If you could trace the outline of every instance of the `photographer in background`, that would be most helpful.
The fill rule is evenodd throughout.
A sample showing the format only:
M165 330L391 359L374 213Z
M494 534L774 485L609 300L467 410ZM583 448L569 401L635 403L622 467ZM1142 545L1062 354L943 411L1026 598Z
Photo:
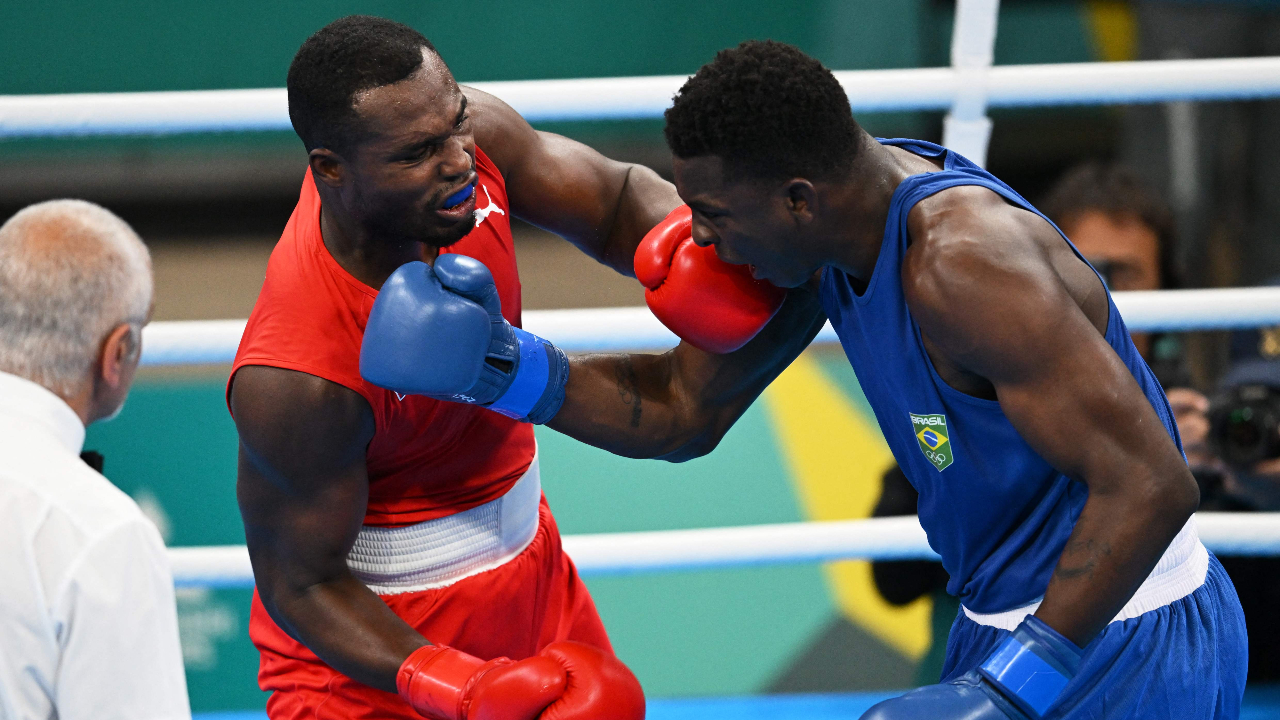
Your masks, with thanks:
M1068 171L1038 205L1097 270L1112 292L1178 289L1182 278L1175 260L1173 222L1171 210L1124 165L1089 161ZM1174 413L1189 465L1194 471L1213 464L1212 454L1207 444L1209 399L1194 389L1182 355L1182 347L1177 334L1132 333L1133 342L1163 386Z
M1129 169L1114 163L1088 162L1069 169L1037 206L1054 222L1101 275L1111 292L1170 289L1180 286L1173 250L1173 224L1171 212ZM918 667L915 684L934 684L941 674L947 631L959 608L959 601L945 592L949 576L939 563L931 561L873 562L873 576L879 593L890 603L903 606L927 594L933 597L932 625L934 642ZM1131 337L1165 389L1192 469L1218 467L1207 444L1209 400L1191 387L1177 336L1136 333ZM877 517L915 514L919 495L896 464L884 474L882 494L872 514Z
M1233 334L1230 366L1212 402L1190 386L1177 335L1133 335L1134 342L1165 388L1181 436L1188 463L1202 489L1201 511L1280 511L1280 341L1280 327ZM1126 167L1089 162L1068 172L1040 205L1115 291L1177 289L1181 277L1173 260L1173 225L1170 212ZM1280 606L1280 559L1272 557L1227 557L1219 559L1235 584L1245 612L1250 648L1249 678L1251 682L1280 682L1280 624L1274 609ZM1280 286L1280 277L1268 283Z
M1280 512L1280 327L1233 333L1231 348L1232 364L1220 382L1209 413L1209 445L1216 459L1199 474L1202 486L1201 511L1236 512ZM1280 557L1224 557L1220 559L1236 587L1245 615L1250 649L1249 682L1280 682L1280 620L1275 611L1280 605ZM1268 284L1280 286L1280 277Z

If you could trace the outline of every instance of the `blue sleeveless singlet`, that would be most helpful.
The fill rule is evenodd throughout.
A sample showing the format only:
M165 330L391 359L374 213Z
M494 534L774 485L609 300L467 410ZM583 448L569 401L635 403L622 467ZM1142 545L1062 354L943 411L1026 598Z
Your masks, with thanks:
M932 143L897 139L880 141L930 159L945 156L944 170L909 176L894 190L879 256L863 295L856 294L851 276L829 267L824 269L821 282L821 300L893 454L920 495L918 516L951 579L947 589L974 612L991 613L1023 606L1040 598L1085 502L1088 488L1056 471L1026 443L1006 418L998 402L972 397L950 387L934 370L904 296L900 266L910 240L907 227L908 212L921 200L953 186L976 185L991 189L1016 206L1045 217L1010 187L960 155ZM1105 338L1128 368L1180 450L1181 444L1165 394L1131 341L1127 330L1108 292L1109 316Z

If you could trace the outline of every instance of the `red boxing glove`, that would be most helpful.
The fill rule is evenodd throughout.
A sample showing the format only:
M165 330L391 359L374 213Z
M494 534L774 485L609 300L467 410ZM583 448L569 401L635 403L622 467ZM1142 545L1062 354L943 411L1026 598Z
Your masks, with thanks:
M645 701L641 685L629 669L613 655L592 646L576 642L566 641L549 644L539 656L557 661L567 674L567 686L561 698L552 703L540 716L540 720L642 720L645 716Z
M516 662L504 657L487 662L463 652L442 645L426 645L413 652L402 664L397 675L397 691L418 713L434 720L535 720L544 708L562 696L567 684L567 675L558 662L539 656Z
M643 720L645 707L642 689L631 671L612 655L583 643L567 642L550 643L538 656L519 661L501 658L486 662L450 647L430 645L418 649L406 659L396 677L400 695L422 715L437 720Z
M700 247L692 240L692 215L688 205L680 205L649 231L638 246L634 260L635 275L645 287L647 304L656 317L679 337L702 350L722 354L737 350L753 338L768 322L781 306L786 291L767 282L753 278L746 265L731 265L720 260L712 247Z

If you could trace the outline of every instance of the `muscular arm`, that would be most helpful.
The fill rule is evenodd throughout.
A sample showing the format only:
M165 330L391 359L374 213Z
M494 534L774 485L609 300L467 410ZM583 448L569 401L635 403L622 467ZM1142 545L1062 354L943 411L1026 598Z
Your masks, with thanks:
M1140 388L1098 329L1099 317L1092 322L1080 306L1096 307L1100 283L1075 272L1084 265L1060 254L1066 247L1039 218L1001 204L976 213L954 210L934 214L931 223L912 213L912 245L902 271L908 302L934 358L989 382L1006 416L1024 439L1056 469L1088 486L1088 499L1063 552L1036 616L1080 646L1087 644L1129 600L1199 503L1197 487L1179 452Z
M610 160L587 146L562 136L534 130L518 113L496 97L472 88L464 88L475 124L476 140L504 174L513 214L522 219L564 237L593 258L625 275L633 276L633 256L643 235L681 202L673 186L646 167Z
M571 371L564 404L549 426L581 441L626 457L657 458L678 462L708 454L738 418L773 379L811 342L826 320L813 287L791 290L782 307L761 333L738 351L725 355L709 354L685 343L662 355L587 355L571 357Z
M808 345L825 320L812 289L793 291L775 319L750 344L727 356L705 353L685 343L663 355L590 355L573 357L565 404L549 426L584 442L629 457L659 457L677 462L708 453L765 387ZM566 238L592 257L625 275L633 275L633 257L642 236L681 202L673 186L645 167L613 161L579 142L533 129L518 113L497 98L472 88L464 88L475 122L477 144L495 161L505 178L514 215Z
M278 625L335 669L365 684L394 693L396 673L407 655L427 642L350 573L345 561L363 521L368 489L364 452L375 431L367 401L351 390L307 374L272 367L248 366L236 373L230 400L240 438L237 494L258 591L265 608Z

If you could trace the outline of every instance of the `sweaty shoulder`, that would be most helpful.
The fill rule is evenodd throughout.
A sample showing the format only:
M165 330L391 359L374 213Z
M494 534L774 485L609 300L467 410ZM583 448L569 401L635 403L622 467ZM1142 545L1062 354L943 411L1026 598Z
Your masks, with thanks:
M919 202L908 215L909 245L902 262L902 286L908 303L921 328L935 340L961 351L980 339L985 343L1018 342L1018 322L1000 323L1001 318L1017 312L1017 307L1047 311L1057 303L1074 302L1100 330L1105 331L1107 312L1106 293L1090 268L1078 258L1052 225L1035 213L1013 205L998 194L982 186L966 185L947 189Z
M918 202L908 214L909 246L904 259L904 281L916 276L930 277L939 274L954 278L987 263L1016 262L1021 269L1034 258L1043 258L1049 244L1062 244L1061 239L1049 224L1033 213L1012 205L994 191L980 185L961 185L945 189ZM948 267L953 262L961 263L960 267Z
M362 458L376 430L371 408L362 396L348 388L313 375L282 368L253 366L241 369L231 393L231 409L241 440L242 449L259 470L277 480L305 477L335 466L342 466ZM297 432L303 426L306 432Z

